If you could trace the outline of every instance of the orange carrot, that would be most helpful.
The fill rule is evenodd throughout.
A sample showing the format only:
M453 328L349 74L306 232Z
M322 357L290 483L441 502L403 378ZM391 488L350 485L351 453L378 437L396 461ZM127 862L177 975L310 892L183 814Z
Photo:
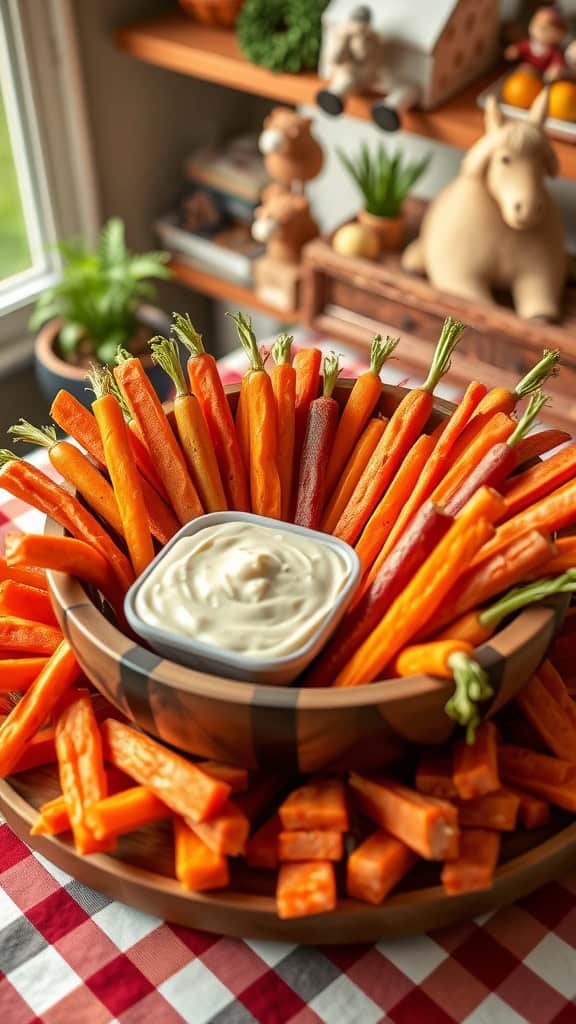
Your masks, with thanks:
M516 796L519 801L519 819L522 825L525 829L530 830L542 827L547 824L550 818L550 808L548 802L513 786L507 786L505 790Z
M516 698L517 704L544 741L549 749L558 757L569 761L576 758L576 726L567 716L564 710L542 683L536 674L529 681L520 692Z
M346 886L348 897L377 905L382 903L385 897L412 868L417 859L413 851L402 842L382 830L378 830L361 843L348 858Z
M170 809L157 796L144 786L136 786L100 799L86 808L86 821L97 840L106 840L139 829L152 822L170 816Z
M560 445L572 440L572 435L565 431L551 428L544 430L535 432L524 438L516 445L517 463L520 466L552 450Z
M40 589L10 580L5 580L0 585L0 616L12 616L29 619L38 623L58 627L57 619L54 614L49 596L45 591Z
M155 553L147 518L145 502L139 475L128 440L128 429L119 403L112 392L111 383L113 379L111 371L107 368L94 367L89 376L95 399L92 405L92 410L99 428L106 462L122 524L122 529L135 573L139 576L153 559Z
M106 759L141 784L146 786L174 812L195 822L202 822L215 815L221 808L230 793L230 787L218 780L213 779L183 757L169 750L146 735L118 721L107 719L101 726Z
M388 420L380 417L371 419L356 444L344 468L341 476L327 505L322 522L321 528L324 532L332 533L357 484L385 430Z
M209 849L181 817L174 816L175 875L187 891L201 891L226 887L229 883L229 874L227 858Z
M278 865L278 837L282 828L281 822L278 814L273 814L247 841L245 853L245 861L251 867L268 870L275 870Z
M175 386L174 413L178 436L195 486L206 512L224 511L228 508L212 440L198 399L190 391L181 365L178 347L174 341L158 337L150 343L154 362L160 365Z
M279 871L276 892L276 904L278 917L282 919L306 916L335 910L337 900L336 885L333 863L325 861L312 862L290 863L282 864Z
M505 774L506 781L518 786L552 804L572 813L576 813L576 778L571 778L563 783L555 783L531 776L517 775L510 771Z
M502 744L498 751L498 759L499 773L507 782L511 781L523 787L526 781L533 779L554 785L562 785L576 778L576 761L564 760L510 744Z
M70 820L63 794L46 803L39 808L39 815L31 830L31 834L55 835L70 830ZM121 772L111 768L106 774L109 797L87 808L86 814L98 824L100 820L93 810L97 807L107 807L109 800L118 793L133 794L142 787L136 787L126 790L126 786L131 780ZM127 815L118 831L110 830L108 838L112 838L129 830L125 826L130 823L130 817L135 818L130 828L138 828L147 822L138 822L132 808L132 799L126 801ZM137 806L142 797L136 797L134 802ZM117 815L113 819L115 825L119 825ZM97 838L105 838L105 831ZM140 814L143 807L140 803ZM165 809L164 814L169 813Z
M293 791L289 795L279 807L279 815L284 829L289 830L329 829L339 831L347 831L349 826L348 813L343 783L338 779L324 779L312 780Z
M500 790L467 800L456 800L460 828L470 828L491 829L497 831L514 831L517 825L520 803L519 798L509 791L500 788Z
M326 474L326 493L330 496L339 481L352 449L360 436L382 393L380 373L385 361L391 356L399 342L399 338L386 337L384 340L380 334L373 338L370 351L370 365L367 371L358 376L349 394L339 422Z
M297 480L299 467L300 453L305 433L309 407L311 403L318 395L320 384L320 372L322 360L322 353L319 349L311 347L302 349L295 354L293 361L293 365L295 372L295 418L294 479Z
M385 830L400 840L425 859L438 860L456 856L458 847L458 825L456 808L450 803L423 795L393 780L382 778L374 779L352 772L350 776L350 783L361 810Z
M227 784L230 788L231 793L244 793L248 788L248 773L246 769L238 766L212 760L206 760L197 762L197 767L206 774Z
M502 491L506 506L506 517L513 516L535 502L561 486L576 475L576 444L558 452L546 460L535 465L521 473L515 475L503 484Z
M473 650L470 644L462 641L447 640L407 646L398 653L391 664L391 671L394 676L413 676L423 674L428 674L450 679L454 676L450 662L453 655L461 653L471 655Z
M280 831L278 838L278 858L280 862L299 861L338 861L342 859L344 852L342 832L327 830L294 830L292 831Z
M454 753L453 778L457 793L461 799L468 800L499 790L497 732L495 725L488 721L479 726L473 745L460 741L455 744Z
M211 436L229 509L249 512L249 497L247 477L235 431L231 409L214 358L204 350L201 336L194 328L189 317L176 315L172 329L175 336L190 352L187 368L192 392L198 399Z
M334 687L355 686L372 681L386 666L400 649L408 643L433 615L468 562L493 532L490 521L501 513L502 502L495 493L482 488L466 507L386 612L378 625L340 671L333 683Z
M109 563L101 552L84 541L73 538L31 534L23 535L10 533L5 539L7 560L12 564L19 565L33 563L49 569L71 574L95 586L110 602L117 611L122 611L123 593Z
M45 591L48 590L46 575L41 567L29 568L34 563L28 562L21 564L10 564L5 557L0 556L0 580L11 580L29 585ZM26 534L18 534L15 530L11 536L26 536Z
M233 317L241 344L250 361L250 367L246 375L243 394L245 406L248 411L250 496L252 512L275 519L281 519L282 502L280 478L278 468L278 428L274 395L271 381L264 367L250 318L238 312Z
M439 799L451 800L458 795L453 781L452 758L451 752L437 748L431 748L420 754L417 764L414 783L416 790L426 795L433 796Z
M555 700L562 710L567 722L569 722L573 729L576 729L576 706L569 693L565 683L557 670L550 660L546 659L539 667L537 675L539 680L550 696Z
M5 653L9 652L27 655L50 656L55 653L63 638L62 633L59 628L14 616L0 616L0 649Z
M25 657L21 658L10 658L0 660L0 691L5 693L14 691L21 692L27 690L47 663L48 657Z
M129 561L112 540L109 534L72 494L67 492L33 465L17 458L12 452L0 449L0 486L16 497L52 517L77 538L93 544L107 559L111 565L118 582L125 592L133 582L134 576Z
M24 750L12 770L12 774L16 774L56 762L55 739L55 734L53 726L46 726L30 738Z
M203 508L191 478L182 452L167 419L166 414L140 360L120 350L117 357L118 363L114 371L115 377L133 417L138 423L147 447L153 458L159 475L170 498L170 502L178 520L183 525L202 514Z
M432 411L434 390L443 374L447 371L452 353L464 330L464 324L449 318L445 322L433 359L429 375L422 387L408 392L395 410L382 437L334 530L335 535L351 544L355 543L409 449L423 429Z
M409 498L426 463L434 448L434 442L431 436L422 433L408 452L386 492L365 527L356 545L356 551L361 560L363 570L367 574L357 597L362 595L370 587L380 568L388 556L390 549L388 542L398 517Z
M553 548L556 552L547 561L539 566L530 574L532 578L536 579L545 576L554 576L566 573L568 570L576 568L576 537L557 537L554 542Z
M88 807L107 796L107 783L102 752L102 745L99 728L93 710L89 694L84 692L71 692L61 706L55 723L55 745L58 761L60 782L77 851L82 855L111 849L114 844L109 840L102 842L96 839L87 823L86 814Z
M454 447L446 472L432 493L432 500L443 506L447 504L473 470L495 446L506 442L513 434L516 426L515 421L503 413L496 413L485 425L475 439L457 456L458 445Z
M165 488L156 471L152 457L144 442L139 425L130 415L130 410L122 399L121 404L126 418L129 431L129 442L132 454L143 480L143 486L149 484L162 500L168 504L170 500ZM121 398L121 392L117 389L117 397Z
M486 544L474 560L476 564L486 559L503 548L515 537L534 529L552 533L576 521L576 480L571 480L553 492L509 519L498 528L493 539Z
M447 895L456 895L488 889L492 884L494 873L500 852L500 837L497 832L480 829L471 829L462 831L458 856L444 864L441 875L442 884Z
M228 856L238 856L244 852L250 829L250 823L248 818L232 800L227 800L211 820L199 824L185 818L187 824L206 845L214 852Z
M42 805L39 810L39 815L30 831L30 835L57 835L70 830L70 821L66 804L63 796L59 796Z
M296 371L291 364L291 346L294 339L291 335L281 334L272 346L272 353L275 363L270 375L275 402L278 431L278 445L277 458L281 492L281 518L285 521L289 521L293 486L294 468L295 422Z

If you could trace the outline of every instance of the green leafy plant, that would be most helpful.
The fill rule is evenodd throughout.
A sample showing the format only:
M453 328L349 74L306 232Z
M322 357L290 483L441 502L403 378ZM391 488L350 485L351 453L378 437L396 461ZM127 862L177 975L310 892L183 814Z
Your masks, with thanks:
M430 157L427 156L417 161L406 161L399 152L388 155L382 142L372 154L367 145L363 143L356 157L349 157L342 149L337 150L339 158L355 182L364 198L364 209L375 216L390 218L398 216L405 199L429 165Z
M30 328L35 331L54 318L65 320L58 339L60 354L66 361L72 361L78 350L103 363L112 363L118 346L130 348L130 342L138 328L137 311L140 302L154 298L155 288L149 279L169 277L169 271L165 265L169 254L153 251L135 255L126 248L124 225L120 219L112 218L103 227L95 248L89 248L83 241L64 241L58 247L63 263L62 279L53 287L46 290L39 298L29 323Z

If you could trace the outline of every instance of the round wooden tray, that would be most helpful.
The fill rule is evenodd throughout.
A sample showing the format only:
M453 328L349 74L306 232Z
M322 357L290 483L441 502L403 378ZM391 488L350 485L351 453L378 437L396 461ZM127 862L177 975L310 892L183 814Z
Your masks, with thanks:
M62 839L28 835L40 805L60 792L55 765L33 770L0 782L0 808L8 823L25 842L81 882L112 897L171 922L235 937L275 940L309 944L336 944L374 941L437 929L504 906L555 878L576 864L576 823L560 813L546 829L504 837L502 862L497 870L493 886L489 891L448 898L438 883L439 865L420 863L400 887L382 906L376 907L346 899L340 900L337 910L329 914L283 921L277 918L273 896L274 880L273 872L255 872L234 861L230 889L199 894L185 892L173 876L173 854L170 822L161 822L122 838L116 854L79 857L67 837Z

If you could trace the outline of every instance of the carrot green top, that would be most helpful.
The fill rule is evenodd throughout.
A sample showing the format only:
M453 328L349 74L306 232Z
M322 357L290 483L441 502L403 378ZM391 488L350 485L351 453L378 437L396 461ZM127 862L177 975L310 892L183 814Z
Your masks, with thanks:
M16 442L20 442L29 444L40 447L50 448L58 442L55 428L52 426L37 427L21 417L18 423L9 427L7 433L13 436Z
M190 392L180 360L178 347L176 341L158 336L149 341L153 362L160 366L172 381L176 389L176 394L179 399L188 396Z
M381 334L376 334L372 340L370 352L370 364L369 371L376 376L380 374L382 367L387 359L391 356L400 341L399 337L393 337L387 336L384 339Z
M273 344L272 347L272 354L276 365L289 364L291 363L291 349L293 341L293 335L281 334Z
M234 313L227 313L235 323L240 343L249 359L251 371L256 372L264 371L264 362L258 347L257 339L252 326L252 322L251 318L240 312Z
M194 357L204 354L206 350L204 346L202 336L196 329L192 323L189 314L181 315L183 314L173 313L173 323L171 327L171 333L175 336L176 340L184 345L187 349L192 357Z
M560 358L560 349L551 350L545 349L542 357L538 363L518 382L512 393L517 400L527 396L538 390L541 386L549 377L557 375L558 371L558 365Z
M518 422L514 431L507 440L507 445L514 446L528 433L542 408L547 404L548 399L539 388L531 394L530 400L527 408L523 415Z
M340 369L339 358L334 352L330 352L324 357L323 364L323 398L329 398L332 396Z
M421 389L433 393L440 379L449 369L453 352L461 337L465 327L462 322L451 317L447 317L444 322L440 336L433 357L429 373Z

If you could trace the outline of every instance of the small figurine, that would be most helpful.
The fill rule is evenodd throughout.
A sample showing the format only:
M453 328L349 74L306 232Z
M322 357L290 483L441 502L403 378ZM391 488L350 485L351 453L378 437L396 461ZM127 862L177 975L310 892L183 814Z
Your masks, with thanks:
M563 73L565 68L564 54L560 44L567 31L567 25L560 12L554 6L542 6L537 9L530 20L528 27L528 37L510 45L504 50L504 58L509 61L522 61L526 68L540 75L547 82L556 81Z
M263 128L258 141L259 148L265 158L265 166L269 177L288 188L297 183L301 184L317 176L322 168L324 158L322 148L311 133L311 119L288 107L279 106L273 109L263 122Z
M384 39L372 26L372 13L369 7L362 5L353 10L348 21L337 29L329 61L329 86L318 91L316 98L318 105L328 114L336 116L342 113L346 96L353 92L367 91L374 87L383 62L383 53Z
M298 195L289 191L281 184L273 183L262 192L262 203L256 210L251 233L257 241L266 242L266 253L253 264L255 292L259 297L280 309L297 309L301 268L300 264L302 250L305 244L319 234L319 228L310 211L308 199L303 195Z

